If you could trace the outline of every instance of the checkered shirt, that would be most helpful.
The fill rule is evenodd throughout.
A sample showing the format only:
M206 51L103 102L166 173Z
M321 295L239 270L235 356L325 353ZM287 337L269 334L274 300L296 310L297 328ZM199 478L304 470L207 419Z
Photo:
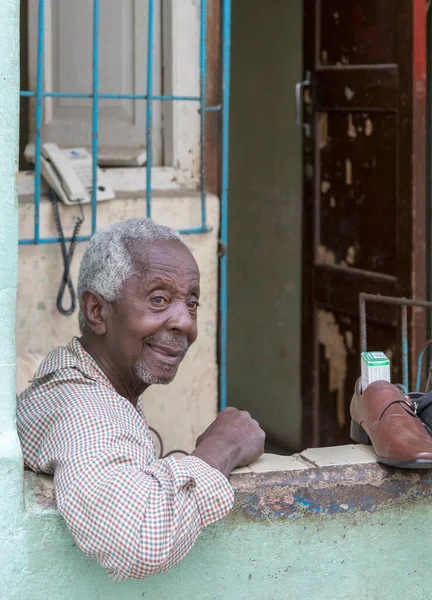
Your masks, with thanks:
M58 347L46 357L27 389L18 398L17 423L25 462L33 471L53 474L58 509L80 548L88 555L96 559L113 579L139 578L167 570L185 556L204 527L218 520L228 513L233 503L233 490L223 475L196 457L156 459L154 445L140 405L136 408L127 400L117 393L106 376L75 337L66 347Z

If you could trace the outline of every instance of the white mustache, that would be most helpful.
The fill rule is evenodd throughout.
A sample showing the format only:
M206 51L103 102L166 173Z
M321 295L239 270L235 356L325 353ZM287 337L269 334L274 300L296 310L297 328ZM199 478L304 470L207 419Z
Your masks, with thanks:
M177 336L173 336L166 334L160 333L162 334L157 334L144 338L143 342L149 344L153 343L165 347L171 348L175 350L180 350L185 352L189 349L189 344L186 335Z

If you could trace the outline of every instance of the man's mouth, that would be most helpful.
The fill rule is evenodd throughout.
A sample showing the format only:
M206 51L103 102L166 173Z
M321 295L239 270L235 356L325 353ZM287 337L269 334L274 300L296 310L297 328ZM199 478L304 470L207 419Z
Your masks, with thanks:
M153 343L147 343L147 345L159 361L162 362L174 365L178 363L184 356L185 352L184 348L176 348L163 346Z

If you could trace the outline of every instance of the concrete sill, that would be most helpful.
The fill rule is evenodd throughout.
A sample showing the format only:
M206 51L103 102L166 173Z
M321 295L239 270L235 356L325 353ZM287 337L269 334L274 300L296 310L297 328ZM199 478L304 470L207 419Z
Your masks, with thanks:
M432 497L432 472L399 470L386 467L377 463L372 451L365 446L350 445L331 448L309 449L299 455L287 456L265 455L250 467L236 470L230 478L237 497L233 513L245 517L259 519L297 518L311 516L332 516L355 512L373 513L394 503L405 503ZM52 477L25 471L24 480L26 510L28 514L57 514Z
M180 195L199 191L199 181L189 173L173 167L153 167L152 172L152 192L155 196ZM146 193L146 167L129 167L127 168L112 168L104 169L110 183L116 194L116 199L124 199L143 198ZM29 203L34 201L34 171L20 171L18 175L18 195L20 203ZM42 179L41 201L48 201L48 189L46 183Z
M188 555L177 565L168 571L142 580L130 580L119 583L112 582L100 566L78 549L56 509L52 478L25 472L26 514L22 529L22 547L5 537L6 582L1 584L9 600L60 598L69 600L102 598L108 600L147 598L154 600L226 600L303 599L326 600L409 598L423 600L430 597L430 545L432 473L397 470L380 466L367 448L351 446L307 450L296 457L265 456L254 465L232 475L231 480L236 493L235 509L224 519L204 531Z

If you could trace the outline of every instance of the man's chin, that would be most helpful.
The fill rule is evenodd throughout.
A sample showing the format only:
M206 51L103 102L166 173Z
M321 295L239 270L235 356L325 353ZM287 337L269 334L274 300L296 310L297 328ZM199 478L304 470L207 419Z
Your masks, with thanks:
M148 385L167 385L171 383L174 379L177 373L177 369L163 372L153 372L141 366L136 366L136 372L137 376L141 379L142 382Z

